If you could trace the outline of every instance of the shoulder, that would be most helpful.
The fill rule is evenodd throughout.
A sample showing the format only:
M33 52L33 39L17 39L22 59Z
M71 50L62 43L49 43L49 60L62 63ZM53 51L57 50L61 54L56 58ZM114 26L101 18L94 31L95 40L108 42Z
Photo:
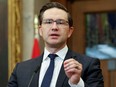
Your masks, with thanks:
M32 71L36 69L37 66L41 64L41 62L42 58L40 57L37 58L28 60L20 62L21 63L17 63L14 70L18 72L21 71L28 71L32 70Z
M36 63L38 60L39 62L39 56L38 58L26 60L18 63L18 65L24 65L22 66L29 65L31 64L32 65Z
M73 59L77 59L76 60L84 65L89 65L95 63L100 64L100 60L97 58L90 57L83 54L80 54L71 50L68 51L72 53L71 54L76 58Z
M87 56L83 54L77 54L77 55L80 59L81 61L88 62L95 62L93 61L99 62L99 59L97 58Z

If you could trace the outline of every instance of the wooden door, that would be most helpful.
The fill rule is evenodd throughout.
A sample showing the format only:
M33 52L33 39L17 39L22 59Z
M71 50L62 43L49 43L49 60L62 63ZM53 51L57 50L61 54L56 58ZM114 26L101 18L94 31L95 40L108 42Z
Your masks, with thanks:
M85 21L85 14L90 13L95 13L93 12L97 13L96 12L98 13L103 12L116 11L116 4L115 6L116 0L76 0L70 1L72 0L68 1L68 7L71 13L73 18L74 24L75 29L72 37L70 41L72 42L70 43L69 41L69 46L75 51L80 53L83 54L85 53L86 43L86 35L85 24L86 26ZM105 86L106 87L116 87L116 73L115 69L114 71L109 71L108 68L108 61L110 60L101 60L101 66L104 78Z

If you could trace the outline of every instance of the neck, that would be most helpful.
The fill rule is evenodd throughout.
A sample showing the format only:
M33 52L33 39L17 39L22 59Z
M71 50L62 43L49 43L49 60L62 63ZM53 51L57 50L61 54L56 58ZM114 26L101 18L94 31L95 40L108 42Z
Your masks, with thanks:
M57 52L66 46L66 44L62 45L64 46L58 46L54 47L56 46L53 47L49 46L51 47L47 46L46 45L46 49L51 53L56 53Z

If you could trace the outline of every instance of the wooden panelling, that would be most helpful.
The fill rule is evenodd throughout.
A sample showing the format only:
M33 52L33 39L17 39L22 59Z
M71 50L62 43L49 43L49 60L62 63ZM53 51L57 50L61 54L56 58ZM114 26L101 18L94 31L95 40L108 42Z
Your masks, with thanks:
M66 0L49 0L52 2L59 2L66 6L67 5Z
M86 26L85 21L85 15L86 13L103 12L116 11L116 4L115 6L116 1L114 0L83 0L85 1L81 0L79 1L77 0L76 0L72 3L71 3L69 7L71 8L71 13L74 20L74 23L75 31L71 39L72 39L72 41L71 46L74 51L75 49L75 51L80 53L83 54L85 53L86 42L86 38L85 33L86 35L85 24ZM104 83L105 87L116 87L116 73L115 69L114 71L109 71L108 68L108 60L101 60L101 68L103 73L104 79Z

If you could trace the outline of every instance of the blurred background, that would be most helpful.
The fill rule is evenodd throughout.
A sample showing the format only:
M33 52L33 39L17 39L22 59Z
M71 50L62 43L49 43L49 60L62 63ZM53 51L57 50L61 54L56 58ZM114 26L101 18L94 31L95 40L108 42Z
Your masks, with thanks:
M59 2L66 6L70 12L73 18L74 23L75 31L71 37L68 41L68 46L73 50L81 54L100 59L102 71L103 72L104 80L105 87L116 87L116 4L115 6L116 0L0 0L0 87L6 87L9 77L10 76L12 71L16 64L16 63L30 59L35 57L41 54L44 46L41 38L38 34L38 29L37 25L39 24L37 18L37 16L42 5L43 5L48 2L52 2L54 1Z

